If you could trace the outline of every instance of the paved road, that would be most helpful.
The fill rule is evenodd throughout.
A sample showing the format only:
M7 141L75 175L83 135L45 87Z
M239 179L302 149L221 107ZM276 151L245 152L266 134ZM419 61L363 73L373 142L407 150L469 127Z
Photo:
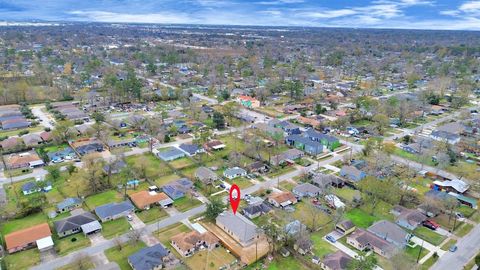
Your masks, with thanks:
M458 240L457 243L458 250L454 253L450 252L445 253L445 255L439 258L439 259L435 265L429 269L434 270L446 270L462 269L464 265L468 263L472 258L474 256L480 252L480 225L476 225L471 231L471 232L464 237Z
M88 247L74 252L62 257L57 258L53 260L40 264L32 268L34 270L49 270L58 268L71 263L77 258L81 255L88 255L90 256L115 246L117 240L113 239L109 239L94 246ZM187 211L162 220L156 223L152 223L141 229L143 233L150 234L158 230L169 226L182 221L182 220L199 214L205 211L206 207L205 204ZM123 243L129 241L128 233L127 233L117 238L119 240Z
M33 115L34 115L40 120L41 120L40 124L45 127L48 128L53 129L54 126L50 123L50 121L54 121L54 122L56 121L41 110L45 108L46 107L42 105L40 106L32 106L31 108Z

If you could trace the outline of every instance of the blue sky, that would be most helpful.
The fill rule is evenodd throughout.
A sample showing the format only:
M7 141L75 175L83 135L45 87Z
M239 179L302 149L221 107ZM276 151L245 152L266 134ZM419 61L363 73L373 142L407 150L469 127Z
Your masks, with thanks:
M319 0L136 0L0 0L0 20L17 21L33 20L62 21L128 22L145 23L200 24L259 25L280 26L358 27L363 28L394 28L427 29L480 30L480 0Z

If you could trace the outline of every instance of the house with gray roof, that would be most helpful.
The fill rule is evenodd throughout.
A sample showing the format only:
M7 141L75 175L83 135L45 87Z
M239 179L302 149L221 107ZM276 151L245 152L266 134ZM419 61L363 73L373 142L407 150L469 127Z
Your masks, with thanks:
M180 158L185 157L185 153L179 149L178 148L170 147L168 148L162 149L161 148L157 154L158 157L163 160L169 162L167 161L172 161Z
M406 246L412 235L406 232L396 224L392 222L385 220L381 220L371 225L367 230L370 232L392 244L399 248L403 249Z
M128 257L128 262L132 269L137 270L145 270L160 269L164 268L166 262L170 253L171 252L161 244L156 244L156 245L149 247L144 248L133 254Z
M187 178L180 178L182 179L175 180L171 182L170 182L162 187L162 191L173 200L176 200L182 198L193 189L193 182L191 181Z
M347 269L349 265L353 258L352 258L342 251L338 250L338 251L326 255L323 259L321 263L321 265L322 269L329 270L340 270Z
M358 182L360 181L367 176L366 173L358 169L354 166L345 166L347 165L343 166L340 172L340 176L341 176L354 182Z
M409 209L399 205L396 205L390 212L396 217L395 222L399 225L409 230L413 230L417 228L421 223L427 219L427 216L420 211L416 209Z
M96 217L92 213L88 212L83 212L83 213L68 217L54 222L54 226L57 233L59 237L63 237L81 232L82 232L86 235L92 234L100 231L102 227L101 226Z
M21 138L24 142L25 145L30 147L34 147L39 145L43 143L43 139L37 134L28 134L21 137Z
M69 197L71 198L67 198L61 202L57 204L56 208L58 213L62 213L70 211L76 208L79 208L82 204L83 203L81 199L79 198Z
M229 179L233 179L238 177L242 177L247 175L247 171L239 167L232 167L234 168L229 168L225 170L223 174L224 176L225 177Z
M263 201L259 202L261 203L251 204L249 205L244 208L243 207L242 213L246 216L251 219L258 217L258 216L266 214L272 211L272 210L271 206L267 203Z
M450 144L455 144L459 142L461 138L460 135L448 132L446 131L436 130L431 133L430 137L435 140L440 141L445 141Z
M323 190L327 189L331 186L339 188L343 187L345 183L342 179L336 176L331 174L326 174L318 173L313 176L312 181L311 179L312 183L313 184Z
M130 201L122 201L124 202L116 203L110 203L96 207L95 210L95 214L99 217L102 222L104 222L117 219L123 217L124 217L132 213L134 209L134 207Z
M248 246L254 243L259 236L257 230L257 226L241 214L239 213L234 214L230 211L225 211L219 215L216 219L216 225L219 227L235 240L243 246Z
M217 180L218 178L217 174L208 168L206 167L199 167L195 172L195 178L202 182L204 184L210 184Z
M297 186L293 188L292 193L293 193L299 197L315 197L321 194L322 191L323 190L318 187L309 183L302 183L304 184L297 185Z

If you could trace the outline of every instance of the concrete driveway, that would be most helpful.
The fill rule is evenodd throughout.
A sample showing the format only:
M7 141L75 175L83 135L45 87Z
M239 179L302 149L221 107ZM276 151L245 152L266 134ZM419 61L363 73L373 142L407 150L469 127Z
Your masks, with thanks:
M143 228L146 226L143 222L143 221L139 219L137 215L134 213L131 214L132 220L130 221L128 221L133 229L135 230Z

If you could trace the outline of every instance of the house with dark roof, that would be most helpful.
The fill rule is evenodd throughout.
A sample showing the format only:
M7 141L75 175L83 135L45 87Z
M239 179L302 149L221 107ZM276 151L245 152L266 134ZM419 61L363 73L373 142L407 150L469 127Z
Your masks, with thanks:
M19 117L2 121L1 122L1 128L4 130L6 130L21 129L30 127L31 123L31 122L27 120L22 116L23 117Z
M54 222L55 231L59 237L63 237L82 232L86 235L89 235L101 231L102 228L96 217L92 213L88 212L83 212L83 213L68 217Z
M272 209L267 203L262 201L262 202L250 205L247 206L242 209L242 213L247 217L250 219L253 219L257 217L268 213L272 211Z
M402 227L403 227L409 230L413 230L417 228L424 221L427 219L427 216L418 210L416 209L409 209L399 205L396 205L391 211L391 213L396 217L395 222Z
M128 257L128 262L130 266L131 266L133 270L145 270L160 269L164 268L169 256L170 252L169 250L165 248L162 244L156 244L156 245L149 247L144 248L137 252L129 256Z
M104 147L103 145L99 140L91 138L92 139L85 139L76 141L71 143L72 148L80 155L83 156L91 153L100 152L104 151Z
M191 191L193 186L193 182L186 178L182 178L177 180L170 182L162 187L163 192L169 196L172 200L176 200L184 197L187 193Z
M323 190L318 187L309 183L302 183L304 184L300 184L293 188L292 192L299 197L316 197L320 195L322 191Z
M208 168L206 167L199 167L195 172L195 178L202 182L202 183L207 185L212 183L218 179L218 178L217 174Z
M134 207L131 202L129 200L117 203L110 203L96 207L95 210L95 214L99 217L102 222L104 222L117 219L123 217L124 217L132 213L134 209Z
M43 191L46 192L50 191L52 188L51 184L50 182L40 181L32 181L24 184L21 187L23 195L27 195Z
M297 134L301 134L301 132L300 127L287 121L282 121L275 124L274 123L274 127L276 127L280 128L285 132L290 135Z
M204 151L204 149L195 144L181 144L178 148L189 156L194 156L199 153L203 153Z
M269 169L269 168L264 162L260 161L256 161L252 163L251 163L246 166L246 169L251 173L264 173L268 171Z
M116 160L116 161L110 164L105 164L107 165L103 166L103 171L107 174L117 174L121 172L127 165L123 160Z
M341 232L342 234L347 235L354 231L356 228L352 221L348 220L344 220L338 223L337 223L335 227L337 231Z
M365 178L367 176L366 173L358 169L354 166L350 166L344 165L341 170L339 175L354 182L358 182Z
M323 259L321 262L321 268L324 270L346 270L352 260L352 258L342 251L339 250L334 253L327 254Z
M60 213L68 212L81 206L83 202L80 198L76 198L70 197L71 198L67 198L61 202L56 205L57 212Z

